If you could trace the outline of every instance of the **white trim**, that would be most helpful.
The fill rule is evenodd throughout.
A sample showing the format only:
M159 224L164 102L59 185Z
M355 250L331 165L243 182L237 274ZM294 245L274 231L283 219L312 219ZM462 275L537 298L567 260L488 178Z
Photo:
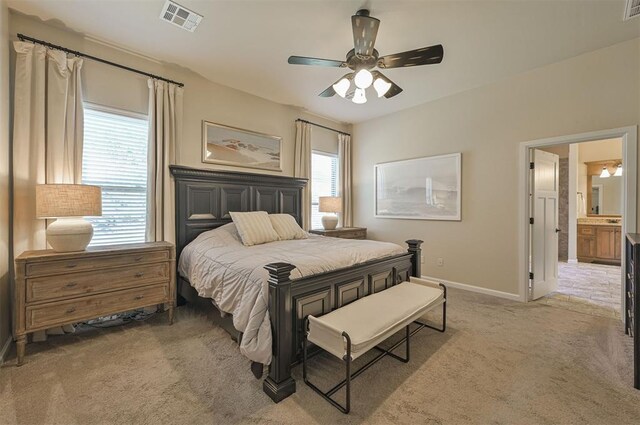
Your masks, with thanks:
M577 264L578 262L578 260L576 259L569 259L568 258L567 263L573 264Z
M83 101L84 109L90 109L95 111L113 114L146 121L148 122L149 118L147 114L132 111L99 104Z
M434 281L443 283L444 285L448 287L460 289L472 292L493 296L514 301L521 301L519 294L514 294L491 289L481 287L447 280L422 275L421 278Z
M11 335L10 334L6 341L0 350L0 365L4 364L6 355L7 355L10 349L13 339Z
M518 268L519 272L519 296L522 301L528 302L528 291L529 269L527 259L529 255L529 175L530 149L536 147L578 143L616 138L622 138L622 160L626 170L623 176L624 206L624 217L622 229L622 235L636 232L637 170L637 125L619 128L535 140L520 143L519 150L519 169L518 218L519 224L518 228L519 252ZM622 247L622 258L625 258L624 253L625 243ZM624 273L621 273L621 279L624 288ZM621 290L624 310L624 291Z

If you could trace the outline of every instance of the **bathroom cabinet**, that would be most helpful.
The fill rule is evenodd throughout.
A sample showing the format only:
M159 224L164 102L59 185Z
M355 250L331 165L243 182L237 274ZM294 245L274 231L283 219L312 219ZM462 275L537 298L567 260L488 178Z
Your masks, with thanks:
M617 225L594 225L578 224L577 247L577 253L578 261L583 262L597 262L620 265L621 261L621 226Z

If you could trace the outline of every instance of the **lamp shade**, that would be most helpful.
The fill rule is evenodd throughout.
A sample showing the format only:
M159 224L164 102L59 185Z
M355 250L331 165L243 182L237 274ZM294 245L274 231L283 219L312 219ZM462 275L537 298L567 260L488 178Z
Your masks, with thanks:
M37 218L81 217L87 216L102 216L102 195L100 186L69 184L46 184L36 186L36 214Z
M319 197L319 212L330 212L337 213L342 211L342 201L340 197Z

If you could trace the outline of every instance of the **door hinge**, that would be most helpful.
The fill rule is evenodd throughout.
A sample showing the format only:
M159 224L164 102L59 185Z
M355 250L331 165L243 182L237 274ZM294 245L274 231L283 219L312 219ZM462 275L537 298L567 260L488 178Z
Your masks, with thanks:
M534 162L530 162L530 169L534 169L535 168L535 164Z
M529 274L529 279L532 280L534 279L534 274L535 273L531 272Z
M534 218L532 216L529 221L531 225L532 224L533 226L534 222Z

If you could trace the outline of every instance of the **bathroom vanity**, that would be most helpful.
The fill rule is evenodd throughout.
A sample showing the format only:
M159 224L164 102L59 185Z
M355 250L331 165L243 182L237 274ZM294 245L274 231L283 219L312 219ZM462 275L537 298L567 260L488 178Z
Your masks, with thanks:
M621 265L621 248L622 240L621 236L622 224L620 218L613 218L600 217L594 218L579 219L577 227L577 257L579 262L596 262L617 265Z

